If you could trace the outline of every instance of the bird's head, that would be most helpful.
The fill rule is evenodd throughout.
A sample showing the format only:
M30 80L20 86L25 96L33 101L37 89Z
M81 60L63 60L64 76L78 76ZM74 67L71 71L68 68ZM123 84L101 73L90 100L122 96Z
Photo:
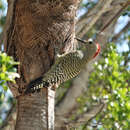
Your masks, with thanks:
M85 41L80 39L76 39L82 43L84 43L84 45L83 49L82 49L84 54L87 59L93 59L94 58L99 54L100 50L100 46L98 43L92 42L94 41L92 39L87 40L89 41Z

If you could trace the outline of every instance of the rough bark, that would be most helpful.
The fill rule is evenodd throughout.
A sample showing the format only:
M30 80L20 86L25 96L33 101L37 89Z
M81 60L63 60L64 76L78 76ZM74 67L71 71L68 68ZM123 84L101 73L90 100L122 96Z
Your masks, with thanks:
M18 130L34 130L39 129L37 130L42 130L46 129L47 123L46 125L47 121L46 123L47 118L45 108L47 107L46 96L47 91L45 89L44 92L39 94L38 93L34 95L30 96L21 96L18 98L17 105L17 112L18 110L17 116L16 125L15 129Z
M46 129L46 124L48 123L43 123L42 119L42 118L46 118L45 117L44 113L41 118L41 111L44 111L46 104L46 99L45 101L46 93L46 89L40 94L33 94L29 96L22 96L18 97L20 90L22 92L26 85L31 81L39 77L49 70L49 69L54 62L55 61L55 57L57 53L64 53L72 50L74 46L75 26L75 14L77 6L79 1L77 0L54 0L56 1L50 0L29 0L31 1L23 0L8 0L8 10L5 28L4 35L4 40L5 50L7 54L14 57L15 61L19 61L21 63L18 67L18 73L22 76L18 79L16 79L16 84L10 83L9 82L9 86L12 92L15 97L17 96L17 109L18 113L17 115L16 130L30 130L28 129L35 130ZM45 121L47 119L43 119Z

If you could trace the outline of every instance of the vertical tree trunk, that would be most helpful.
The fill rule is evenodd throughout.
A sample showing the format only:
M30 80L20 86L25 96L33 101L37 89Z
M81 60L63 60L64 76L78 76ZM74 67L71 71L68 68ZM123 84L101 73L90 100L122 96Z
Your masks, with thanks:
M39 94L37 94L30 96L23 96L25 97L21 96L19 97L17 103L17 109L18 109L16 125L15 129L18 130L27 130L25 129L32 130L42 130L47 128L47 115L46 110L47 106L46 97L46 92L48 91L44 90L44 92Z
M7 55L13 56L15 60L20 62L20 65L18 67L18 72L21 76L20 79L16 79L16 84L10 83L9 82L9 86L14 96L18 96L17 100L17 115L16 130L40 130L47 129L47 115L46 111L47 103L46 97L47 93L47 89L43 89L42 92L30 95L24 96L19 96L21 94L17 91L19 90L23 93L23 90L29 82L39 77L49 70L49 69L54 62L55 61L55 57L57 53L64 53L72 50L74 46L75 26L75 14L77 6L79 1L77 0L45 0L8 0L8 10L5 28L4 33L4 39L5 51L9 54Z

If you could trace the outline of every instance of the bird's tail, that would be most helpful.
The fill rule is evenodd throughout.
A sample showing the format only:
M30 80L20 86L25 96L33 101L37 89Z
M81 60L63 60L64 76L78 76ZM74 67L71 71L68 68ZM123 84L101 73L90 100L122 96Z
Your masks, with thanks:
M38 92L39 92L41 88L45 87L49 87L49 83L48 82L43 80L43 77L41 77L29 83L29 86L28 84L27 88L24 93L25 94L33 93L37 91Z

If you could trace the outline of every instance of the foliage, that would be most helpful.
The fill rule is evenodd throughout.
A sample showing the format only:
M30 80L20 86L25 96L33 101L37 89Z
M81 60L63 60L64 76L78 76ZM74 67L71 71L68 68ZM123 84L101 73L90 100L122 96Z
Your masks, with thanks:
M5 16L3 16L3 12L5 9L4 5L3 4L1 0L0 2L0 15L1 13L0 18L0 28L4 25L5 21Z
M13 80L17 77L19 77L19 75L15 72L17 71L15 67L14 69L14 66L18 65L18 62L15 62L12 57L7 56L6 53L1 53L0 51L0 114L1 112L0 119L0 124L2 124L3 120L8 112L9 109L13 102L13 100L11 96L7 93L8 88L6 82L9 81L15 82L15 80Z
M89 9L87 8L91 8L96 5L96 2L92 0L93 1L85 1L81 2L81 5L80 5L83 9L83 7Z
M124 129L122 130L128 129L130 122L130 87L127 87L130 85L130 81L129 76L130 78L130 73L126 66L123 65L124 57L120 55L116 52L116 46L112 43L110 43L105 51L102 56L104 57L104 58L94 65L95 70L91 75L90 77L89 88L86 94L88 96L83 96L78 99L83 109L86 105L85 104L86 100L88 101L87 105L88 109L91 105L89 104L94 104L96 103L103 102L106 104L106 108L104 108L102 112L97 115L90 123L92 125L95 121L96 123L96 127L101 130L106 129Z
M2 87L6 92L7 90L6 82L9 81L15 82L14 78L15 79L16 77L20 77L19 76L16 72L17 71L16 68L13 67L16 65L18 65L18 63L14 61L12 57L7 56L6 53L1 53L0 51L0 86L2 86Z
M7 93L8 88L6 82L9 81L15 82L15 80L13 80L17 77L19 77L18 73L15 72L17 71L15 67L14 69L14 66L18 65L18 62L15 62L12 57L6 55L6 53L1 53L0 51L0 114L1 112L0 119L0 124L2 124L3 120L8 112L8 111L10 107L13 103L13 99L12 98L9 94L10 93Z
M124 11L123 15L125 16L126 15L130 17L130 7L129 5L126 11Z

